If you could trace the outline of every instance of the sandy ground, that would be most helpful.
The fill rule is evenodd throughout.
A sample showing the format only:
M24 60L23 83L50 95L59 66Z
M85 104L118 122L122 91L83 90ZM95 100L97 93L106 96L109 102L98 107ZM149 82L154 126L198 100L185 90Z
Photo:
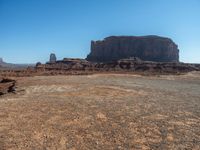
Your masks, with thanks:
M94 149L105 150L116 150L143 149L141 150L156 149L161 150L167 149L174 150L191 149L200 150L200 73L194 72L186 75L176 76L149 76L106 74L78 76L44 76L17 78L18 84L17 94L10 94L0 98L0 150L63 150L67 149L90 150Z

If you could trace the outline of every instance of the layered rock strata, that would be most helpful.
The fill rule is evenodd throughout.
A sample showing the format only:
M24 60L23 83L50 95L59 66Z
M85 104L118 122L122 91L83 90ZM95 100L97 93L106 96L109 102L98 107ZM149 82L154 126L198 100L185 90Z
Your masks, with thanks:
M87 58L88 61L97 62L109 62L131 57L137 57L145 61L166 62L179 62L179 52L178 47L171 39L157 36L142 36L138 37L134 36L110 36L112 37L108 37L101 41L92 41L91 44L91 51Z

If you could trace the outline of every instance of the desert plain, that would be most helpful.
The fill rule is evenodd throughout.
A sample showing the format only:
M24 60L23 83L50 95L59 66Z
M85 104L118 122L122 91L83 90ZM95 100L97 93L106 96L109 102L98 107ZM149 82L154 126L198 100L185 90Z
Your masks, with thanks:
M200 150L200 72L191 72L183 75L160 75L146 76L130 74L103 74L67 76L57 75L59 76L46 76L22 77L14 78L17 82L17 88L15 94L11 93L0 97L0 150L63 150L67 149L72 150L90 150L94 149L101 150L148 150L152 149L163 150L167 149L174 150Z

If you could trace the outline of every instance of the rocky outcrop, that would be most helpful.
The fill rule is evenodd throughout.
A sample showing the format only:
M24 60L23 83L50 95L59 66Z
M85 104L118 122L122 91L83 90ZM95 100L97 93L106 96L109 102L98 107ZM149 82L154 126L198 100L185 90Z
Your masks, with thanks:
M0 95L2 95L10 92L14 92L15 90L15 85L16 81L15 80L7 79L1 79L0 82Z
M137 57L145 61L166 62L179 62L179 52L178 47L171 39L157 36L143 36L139 37L133 36L110 36L112 37L108 37L101 41L92 41L91 44L91 53L87 56L87 60L89 61L96 62L105 62L114 61L125 58L133 57Z
M57 61L54 63L45 63L47 64L37 63L37 65L33 68L31 68L23 70L0 70L0 77L19 77L28 76L49 75L85 75L89 74L105 72L120 73L132 73L149 74L147 75L156 74L180 74L189 72L194 71L200 71L200 64L189 64L185 63L169 62L157 62L143 61L140 59L136 57L130 57L132 58L125 59L121 59L117 61L107 62L90 62L84 59L76 59L66 58L62 60Z
M114 72L143 72L163 74L168 73L168 74L172 73L173 74L190 72L191 71L200 71L199 65L195 64L190 64L174 62L159 62L143 61L140 59L136 57L132 57L125 59L121 59L117 61L105 62L91 62L87 61L84 59L76 59L64 58L64 59L60 61L56 61L56 63L39 64L36 66L36 70L46 72L50 71L63 73L66 72L72 71L73 72L78 71L82 71L86 72L90 71L99 72L105 72L109 71Z
M120 60L107 63L97 63L97 65L95 67L105 71L111 71L130 72L138 72L160 74L174 74L185 73L193 71L200 71L200 68L195 64L180 63L172 62L157 62L143 61L139 60L136 58L134 58L129 59L122 59Z
M54 63L38 64L36 65L36 69L39 70L44 70L48 71L53 70L61 70L65 71L74 70L86 70L86 68L92 68L92 63L87 61L88 60L82 59L77 59L69 58L65 58L62 60L57 61Z
M57 59L55 54L53 53L51 53L50 56L49 63L55 63Z

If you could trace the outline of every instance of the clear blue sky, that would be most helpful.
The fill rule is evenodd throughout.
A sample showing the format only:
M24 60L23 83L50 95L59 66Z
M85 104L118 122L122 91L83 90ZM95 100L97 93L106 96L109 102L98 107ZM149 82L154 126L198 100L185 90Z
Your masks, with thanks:
M102 39L107 36L114 35L158 35L172 38L179 46L180 52L180 60L186 62L193 62L200 63L200 0L0 0L0 57L3 57L5 61L16 63L34 63L39 61L43 62L47 61L51 52L55 52L60 60L64 57L76 57L85 58L90 50L90 41L95 40Z

